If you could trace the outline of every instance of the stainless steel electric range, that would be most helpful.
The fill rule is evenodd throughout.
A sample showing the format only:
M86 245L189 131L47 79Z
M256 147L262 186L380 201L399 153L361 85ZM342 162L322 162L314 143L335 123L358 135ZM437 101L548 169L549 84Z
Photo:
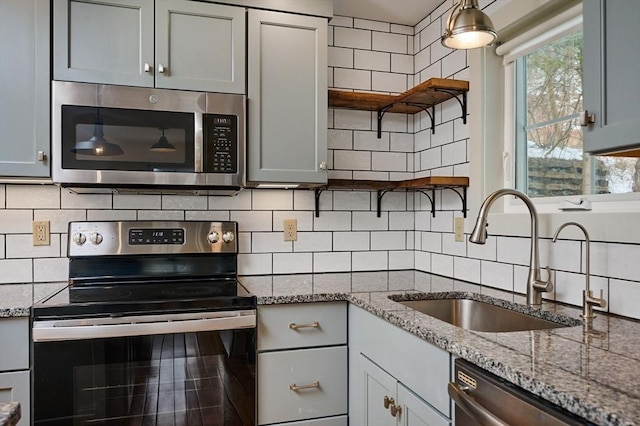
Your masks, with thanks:
M33 367L33 405L35 425L255 425L255 359L256 298L248 294L237 281L237 226L236 222L168 221L134 221L130 222L71 222L68 235L69 286L32 307Z

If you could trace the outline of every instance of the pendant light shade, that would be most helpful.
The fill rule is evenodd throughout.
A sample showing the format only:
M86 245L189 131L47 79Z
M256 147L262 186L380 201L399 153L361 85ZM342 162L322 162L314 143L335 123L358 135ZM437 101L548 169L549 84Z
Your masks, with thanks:
M149 149L150 151L159 152L175 152L176 150L175 146L174 146L170 143L168 141L164 133L166 129L162 128L159 128L162 132L162 134L159 140Z
M93 135L89 140L77 142L71 151L78 154L96 156L114 156L121 155L124 153L120 146L114 143L110 143L104 138L103 123L98 110L95 121Z
M446 47L454 49L471 49L485 46L494 42L497 38L497 34L489 17L478 8L478 0L460 0L458 5L453 9L447 21L446 29L441 39L441 43Z

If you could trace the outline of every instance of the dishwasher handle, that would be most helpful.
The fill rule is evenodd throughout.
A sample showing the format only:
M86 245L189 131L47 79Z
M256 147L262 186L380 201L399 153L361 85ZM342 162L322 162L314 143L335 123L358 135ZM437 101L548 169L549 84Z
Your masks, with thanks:
M43 342L77 340L164 334L245 329L256 327L256 310L240 310L228 312L212 312L120 317L116 318L101 318L78 320L68 320L34 321L32 332L33 342Z
M509 426L509 425L472 398L457 385L450 382L447 387L448 393L451 398L456 404L460 408L476 422L482 426Z

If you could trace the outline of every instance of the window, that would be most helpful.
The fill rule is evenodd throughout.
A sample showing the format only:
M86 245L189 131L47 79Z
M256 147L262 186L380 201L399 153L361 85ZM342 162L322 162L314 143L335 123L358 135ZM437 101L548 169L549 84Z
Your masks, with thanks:
M514 144L509 148L514 162L515 188L532 197L576 196L598 194L616 194L640 191L640 161L636 158L593 156L583 152L583 134L579 116L582 109L582 86L583 54L582 30L578 19L562 31L553 30L539 35L521 54L511 55L505 69L513 75L506 79L512 87L505 87L506 96L512 96L513 109L507 113L507 120L511 120Z

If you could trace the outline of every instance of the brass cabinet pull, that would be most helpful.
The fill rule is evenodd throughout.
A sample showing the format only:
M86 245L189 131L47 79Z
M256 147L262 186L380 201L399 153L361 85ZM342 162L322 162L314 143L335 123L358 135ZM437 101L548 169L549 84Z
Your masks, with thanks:
M296 391L308 389L319 388L319 381L314 381L307 385L301 385L289 384L289 389L293 391Z
M393 403L390 407L390 412L392 416L393 417L400 416L402 411L402 407Z
M299 325L293 322L288 324L289 329L295 330L301 328L318 328L319 326L319 322L315 321L314 322L307 324L301 324Z
M394 399L387 396L385 396L384 399L383 404L385 409L389 409L389 406L394 403Z

